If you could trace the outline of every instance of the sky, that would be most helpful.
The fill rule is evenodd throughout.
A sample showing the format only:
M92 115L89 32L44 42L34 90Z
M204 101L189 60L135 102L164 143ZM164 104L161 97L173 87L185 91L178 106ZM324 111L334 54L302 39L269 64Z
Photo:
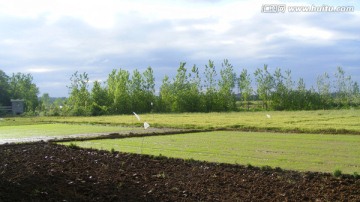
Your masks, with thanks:
M103 0L99 1L79 0L0 0L0 69L10 76L18 72L31 74L40 91L39 97L44 93L49 93L51 97L69 96L67 87L70 83L70 76L77 71L89 73L90 81L105 81L113 69L124 69L130 72L136 69L142 72L150 65L154 70L157 91L165 75L173 79L180 62L186 62L189 70L195 64L203 71L209 59L214 62L219 73L223 59L228 59L238 75L244 67L251 73L267 64L271 72L280 67L283 71L291 70L293 79L304 78L308 88L316 83L317 76L327 72L332 76L340 65L351 78L360 84L360 0L317 0L313 1L301 0L171 0ZM329 12L321 8L323 6L331 6L335 8L347 6L355 10L340 12ZM293 6L306 6L316 8L313 12L289 12Z

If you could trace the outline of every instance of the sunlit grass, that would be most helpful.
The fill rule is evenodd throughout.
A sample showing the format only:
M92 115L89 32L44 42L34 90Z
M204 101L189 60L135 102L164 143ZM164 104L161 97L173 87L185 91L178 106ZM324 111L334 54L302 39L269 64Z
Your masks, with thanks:
M72 142L81 147L120 151L125 152L155 155L160 155L179 158L201 160L213 162L217 162L248 165L263 166L268 165L272 167L280 167L284 169L307 171L333 172L336 168L346 173L360 172L360 136L354 135L330 135L308 134L290 134L247 132L221 131L210 132L196 133L138 138L112 139ZM68 145L72 143L62 143Z
M315 133L351 133L360 134L360 110L321 110L317 111L293 111L249 112L212 113L193 113L171 114L140 114L141 120L149 122L152 127L190 128L193 129L232 129L239 130L262 131L298 132ZM139 123L133 115L120 115L118 116L81 117L39 117L34 120L40 122L80 123L103 124L108 124L134 126L140 126L143 122ZM270 114L271 118L267 118L266 114Z

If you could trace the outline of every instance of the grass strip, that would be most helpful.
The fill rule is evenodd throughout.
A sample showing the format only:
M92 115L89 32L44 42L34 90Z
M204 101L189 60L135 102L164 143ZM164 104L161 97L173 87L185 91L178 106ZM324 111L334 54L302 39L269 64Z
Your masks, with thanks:
M260 166L264 166L279 167L285 169L304 171L332 172L337 169L349 174L360 171L360 136L348 135L329 135L307 134L286 134L254 132L216 131L212 132L206 132L175 135L155 136L131 138L99 140L61 143L65 145L75 144L81 147L109 150L114 150L124 152L154 155L160 155L179 158L201 160L212 162L216 162Z

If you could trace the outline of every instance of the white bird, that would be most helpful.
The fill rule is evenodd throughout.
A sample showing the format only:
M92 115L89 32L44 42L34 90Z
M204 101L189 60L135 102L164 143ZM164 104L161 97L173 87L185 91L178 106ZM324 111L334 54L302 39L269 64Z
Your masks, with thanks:
M150 127L150 125L146 122L144 122L144 129L146 129Z
M134 112L133 113L138 120L139 121L140 121L140 117Z
M268 113L267 116L266 114L267 118L271 118L271 117Z

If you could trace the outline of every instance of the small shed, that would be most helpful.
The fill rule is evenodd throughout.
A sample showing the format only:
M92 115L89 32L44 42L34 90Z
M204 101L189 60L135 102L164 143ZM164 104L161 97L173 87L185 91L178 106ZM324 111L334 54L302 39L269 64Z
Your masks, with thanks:
M23 113L24 113L24 100L18 99L11 99L12 107L13 116L14 115L19 115Z

